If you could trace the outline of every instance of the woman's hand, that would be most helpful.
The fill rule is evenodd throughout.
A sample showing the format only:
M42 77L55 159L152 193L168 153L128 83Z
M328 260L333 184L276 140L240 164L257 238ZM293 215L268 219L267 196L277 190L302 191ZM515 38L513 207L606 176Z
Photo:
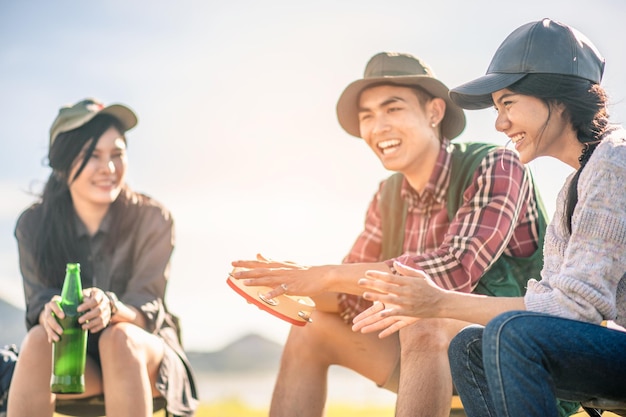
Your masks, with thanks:
M379 337L385 337L413 323L420 317L436 317L439 310L438 303L446 291L437 286L425 272L395 262L394 266L398 274L393 274L376 271L367 271L365 278L359 279L359 286L373 291L365 291L362 297L376 303L371 307L356 317L355 316L353 330L365 333L380 331Z
M44 305L44 308L40 314L39 319L39 323L45 330L47 334L48 342L51 343L59 341L63 330L62 326L57 321L56 317L63 319L65 315L59 304L61 301L61 297L55 294L49 302Z
M325 292L324 283L321 278L322 272L321 267L312 267L301 265L288 261L275 261L264 257L258 253L256 260L240 260L232 262L232 266L237 268L231 275L236 279L243 279L246 286L264 286L274 288L264 296L268 298L272 298L283 294L307 296L313 296Z
M391 315L397 307L392 305L388 305L380 302L375 302L372 306L361 313L354 318L353 323L352 330L356 332L366 333L379 332L379 338L383 338L393 334L401 329L414 323L419 318Z
M94 287L83 291L83 302L78 306L77 310L82 313L78 320L83 329L90 331L92 333L96 333L102 330L108 326L111 320L111 308L109 299L106 295L103 290Z

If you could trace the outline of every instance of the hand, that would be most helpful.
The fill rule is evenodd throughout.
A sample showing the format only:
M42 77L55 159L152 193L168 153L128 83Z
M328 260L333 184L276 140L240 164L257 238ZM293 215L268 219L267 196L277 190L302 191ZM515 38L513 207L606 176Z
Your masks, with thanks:
M238 279L243 279L246 286L264 286L274 288L264 296L268 298L272 298L284 294L306 296L312 296L325 292L323 282L320 278L322 272L320 267L311 267L297 264L290 261L277 261L266 258L258 253L255 260L238 260L231 263L234 268L244 268L236 271L232 274L233 278Z
M353 321L352 331L364 333L370 333L379 331L379 338L383 338L389 336L403 328L412 324L418 320L418 318L392 315L396 306L389 305L379 302L375 302L372 306L356 316Z
M41 314L40 315L39 323L43 327L47 334L47 338L49 343L60 341L60 335L62 334L63 330L62 326L58 323L56 317L63 319L65 315L59 304L61 301L61 297L55 294L49 302L45 304Z
M77 310L83 313L78 320L83 329L90 331L92 333L96 333L104 329L109 325L111 318L111 308L109 299L104 292L104 291L98 288L90 288L83 291L83 302L78 306Z
M381 338L417 321L413 318L426 317L438 317L439 307L439 302L446 291L437 286L425 272L395 262L394 266L398 274L393 274L376 271L367 271L365 278L359 279L359 285L366 289L373 290L364 292L363 297L368 300L381 303L387 307L383 310L373 306L355 318L355 331L369 332L387 329L381 333Z

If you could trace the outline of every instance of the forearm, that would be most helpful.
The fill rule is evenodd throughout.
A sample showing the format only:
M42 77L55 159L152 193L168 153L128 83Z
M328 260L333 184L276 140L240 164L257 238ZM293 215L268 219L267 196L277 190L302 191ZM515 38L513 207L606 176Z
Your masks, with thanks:
M140 310L132 306L127 305L119 301L115 304L117 304L117 311L111 318L110 324L113 324L123 322L129 322L136 325L146 330L147 324L146 318Z
M391 272L389 266L383 262L375 263L354 263L335 265L326 265L317 267L313 267L313 269L319 268L319 272L325 282L326 291L331 292L338 292L359 295L363 294L363 287L358 285L358 281L365 276L366 271L370 271L374 270L382 272Z
M451 291L446 291L441 293L441 297L436 304L438 307L435 311L435 316L442 318L451 318L470 322L485 325L496 316L507 311L520 310L526 310L523 297L492 297L475 294L468 294Z

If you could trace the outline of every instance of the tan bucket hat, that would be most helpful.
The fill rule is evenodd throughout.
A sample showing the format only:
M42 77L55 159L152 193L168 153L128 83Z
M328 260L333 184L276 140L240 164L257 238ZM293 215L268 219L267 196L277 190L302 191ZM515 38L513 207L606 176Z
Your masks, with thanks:
M103 103L94 98L87 98L73 105L67 105L60 108L59 112L50 129L50 145L51 147L57 136L61 133L73 130L84 125L94 118L97 114L108 114L118 119L121 124L124 133L137 125L137 116L131 109L126 106L119 104L113 104L105 107Z
M352 136L360 137L360 131L358 119L358 102L361 92L370 86L387 84L410 87L417 86L422 88L434 97L442 98L446 103L446 111L441 123L443 135L450 140L461 134L465 127L466 121L464 111L449 98L449 88L436 78L432 70L427 65L417 58L409 54L392 52L382 52L373 56L366 66L363 78L353 82L346 87L339 99L337 105L337 114L339 122L343 129Z

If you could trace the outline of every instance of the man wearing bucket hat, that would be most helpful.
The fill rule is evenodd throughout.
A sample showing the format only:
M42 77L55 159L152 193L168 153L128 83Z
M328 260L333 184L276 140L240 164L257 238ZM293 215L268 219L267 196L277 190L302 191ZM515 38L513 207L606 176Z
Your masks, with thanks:
M574 169L558 195L555 213L546 233L541 278L530 277L525 297L496 298L442 291L421 271L396 265L403 276L373 272L362 284L369 292L368 299L384 303L401 295L404 299L383 318L371 309L355 319L355 330L378 332L410 317L444 317L480 323L462 330L450 343L449 356L453 378L468 417L501 416L520 416L555 417L568 411L571 401L582 402L591 416L601 416L601 409L626 414L626 229L626 130L609 122L607 93L600 85L606 61L587 37L568 25L548 18L522 25L511 33L498 48L485 75L451 90L451 98L465 108L476 109L494 106L498 112L494 126L512 141L523 163L527 163L540 156L552 156Z
M164 399L171 415L192 416L197 405L197 394L187 358L177 337L177 321L167 309L164 299L174 241L174 224L170 212L154 199L132 190L126 182L128 160L126 152L126 132L137 124L137 117L131 109L121 104L106 106L97 99L89 98L61 108L50 129L48 160L52 171L38 201L21 213L15 229L25 297L27 334L20 348L20 355L9 391L8 416L52 416L55 411L65 414L62 406L73 407L65 402L103 395L107 416L153 416L153 397ZM79 323L88 332L84 393L75 395L55 394L50 392L52 344L62 337L63 329L54 317L64 317L59 302L67 262L80 263L84 298L78 309L81 313Z
M307 267L263 259L232 262L233 266L251 269L238 272L234 277L248 279L248 285L265 285L276 289L267 295L274 296L284 293L313 296L317 306L312 326L293 326L285 346L271 406L270 416L321 416L324 408L328 366L335 364L353 369L381 386L398 393L396 416L448 416L452 394L452 384L447 358L447 343L466 323L450 320L423 320L401 331L400 337L381 338L352 332L350 325L353 317L371 304L362 298L358 282L367 270L389 271L395 258L435 276L438 284L449 290L500 295L522 295L524 283L517 281L513 272L521 270L532 275L539 272L542 239L546 218L529 173L519 161L515 153L500 147L479 143L452 144L450 140L458 136L466 126L464 112L449 99L447 88L420 59L408 54L385 52L374 55L366 66L364 78L351 83L343 92L336 106L339 123L350 135L362 138L387 169L398 172L382 183L367 210L365 226L343 264Z

